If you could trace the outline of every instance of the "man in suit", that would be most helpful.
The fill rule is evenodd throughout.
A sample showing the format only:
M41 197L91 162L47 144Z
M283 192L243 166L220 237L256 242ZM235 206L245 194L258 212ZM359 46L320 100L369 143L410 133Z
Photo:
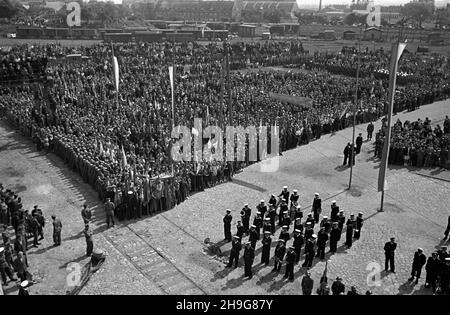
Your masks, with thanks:
M395 242L395 238L392 237L389 242L385 243L384 249L385 253L385 271L388 271L388 267L390 266L390 271L394 273L395 273L395 263L394 259L395 255L395 251L397 247L397 243Z
M367 140L371 140L372 139L372 135L374 130L374 126L372 122L371 121L367 127Z

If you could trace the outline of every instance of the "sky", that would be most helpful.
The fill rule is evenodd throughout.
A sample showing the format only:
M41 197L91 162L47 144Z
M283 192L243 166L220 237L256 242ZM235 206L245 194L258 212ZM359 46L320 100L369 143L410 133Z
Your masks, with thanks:
M375 5L401 5L409 2L412 0L375 0ZM305 7L310 7L314 6L318 8L319 4L319 0L297 0L297 2L300 8ZM322 7L323 7L330 4L351 4L351 0L322 0ZM450 3L450 0L435 0L437 5L438 6L442 5L445 3ZM122 3L122 0L113 0L114 3ZM104 0L102 1L106 1L108 0Z

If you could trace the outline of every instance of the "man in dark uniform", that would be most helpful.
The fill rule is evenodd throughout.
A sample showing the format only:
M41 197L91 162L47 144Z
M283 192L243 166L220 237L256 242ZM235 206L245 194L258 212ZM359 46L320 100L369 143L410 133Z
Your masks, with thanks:
M267 217L264 219L262 231L263 233L267 231L271 232L272 231L272 227L270 223L270 219L271 218Z
M228 263L227 267L232 267L233 263L235 268L238 266L239 257L239 253L242 248L241 244L240 239L238 236L234 236L232 242L232 247L230 253L229 263Z
M244 254L245 274L244 276L249 278L250 279L251 279L253 275L252 271L252 267L255 255L255 251L254 247L251 246L250 242L247 242L245 247Z
M326 233L329 233L331 229L331 223L329 219L328 220L328 216L323 216L323 218L320 224L320 228L324 228Z
M307 222L305 226L306 226L305 229L304 238L305 236L305 241L306 241L312 237L314 233L314 230L311 222Z
M435 292L436 288L436 284L437 278L439 271L439 265L438 256L436 252L433 252L431 256L428 259L425 267L426 273L426 280L425 287L427 288L431 286L433 294Z
M61 245L61 238L62 224L60 219L57 219L54 215L51 217L53 221L53 238L54 246L58 246Z
M283 214L283 226L287 226L288 228L288 232L289 230L289 228L291 224L291 219L288 212L286 210Z
M295 207L297 207L300 195L299 197L298 192L298 191L299 190L295 189L294 188L293 193L290 197L290 208Z
M328 240L329 236L324 227L322 227L319 232L318 234L317 243L317 252L316 257L320 257L320 259L325 259L325 250L326 244Z
M339 276L338 278L337 276L336 281L334 281L331 287L332 293L334 295L340 295L344 293L345 291L345 285L341 282L342 280Z
M36 204L32 212L32 216L35 217L38 223L38 235L40 236L39 240L45 239L44 238L44 233L43 233L45 225L45 219L44 217L41 208L40 210Z
M267 205L266 207L265 202L264 200L260 200L260 205L259 203L256 207L257 211L259 211L261 215L262 218L264 218L264 216L267 210Z
M241 221L238 221L237 224L237 230L236 235L242 239L242 238L244 234L244 228Z
M347 163L350 153L351 144L349 143L347 143L346 147L345 147L343 152L344 154L344 160L343 165L347 165Z
M11 281L15 281L18 279L14 278L14 277L13 273L9 265L6 260L5 255L5 251L4 247L0 247L0 274L4 285L7 285L7 277L9 277Z
M269 206L273 206L276 210L277 206L277 202L278 204L276 196L273 193L270 198L268 204L269 202Z
M18 295L21 296L29 296L29 292L28 292L27 288L29 284L30 283L26 280L25 280L20 283L20 285Z
M282 262L284 258L286 251L285 245L285 241L283 239L279 239L278 242L278 243L275 249L274 256L275 260L274 263L274 267L272 271L279 272L281 269Z
M315 224L315 220L313 216L313 213L309 213L307 216L305 223L305 227L309 222L311 226L313 228Z
M303 225L301 222L301 218L296 218L294 224L294 228L293 226L294 231L297 230L298 230L303 233L304 226Z
M264 236L262 240L262 249L261 264L265 264L266 266L269 264L270 256L271 243L272 241L270 232L264 232Z
M289 278L290 282L294 280L294 266L296 258L296 255L293 246L290 246L286 254L286 271L284 277L285 278Z
M228 209L227 208L226 213L223 219L224 227L224 232L225 240L230 241L232 240L231 227L232 218L231 211L232 210Z
M359 239L360 238L361 230L363 226L364 219L363 218L363 213L361 212L359 212L357 217L356 220L354 236L355 239Z
M419 280L421 273L422 269L426 262L426 257L423 253L423 249L421 248L420 247L414 255L412 267L411 278L407 279L412 282L416 276L416 280L415 283L417 284Z
M332 222L338 221L339 210L339 206L336 205L336 200L333 200L331 206L331 211L330 218Z
M331 231L330 232L330 253L336 253L337 249L337 245L341 237L341 230L339 229L338 222L333 222Z
M285 212L288 212L288 208L287 201L283 198L281 201L279 213L279 221L278 225L281 226L283 225L284 215Z
M345 219L346 219L344 215L344 211L342 210L339 211L338 221L338 225L340 230L342 231L345 223Z
M286 201L286 203L289 202L290 198L289 200L290 193L287 186L283 186L283 191L282 189L281 193L277 196L280 197Z
M395 273L395 263L394 259L395 255L395 251L397 247L397 245L395 241L395 238L391 238L389 243L387 242L384 247L385 255L385 271L388 271L389 264L390 266L390 271L394 273Z
M269 208L268 216L270 221L271 229L271 234L274 235L275 231L275 224L276 212L276 208L272 205L270 205Z
M256 248L256 244L260 237L260 235L257 230L255 225L252 225L250 228L249 238L249 242L250 242L252 247L255 248Z
M316 243L317 235L313 234L310 238L306 240L305 251L305 260L302 266L302 267L306 267L308 268L312 267L312 265L315 253L315 247Z
M86 224L85 227L83 234L84 233L86 244L86 256L90 257L92 253L93 249L93 240L92 236L93 236L91 229L89 228L89 224Z
M348 248L351 248L353 241L353 236L356 223L355 219L353 214L351 214L349 219L347 220L346 227L346 241L345 243Z
M368 140L372 140L372 135L374 130L374 126L372 122L370 122L367 127L367 138Z
M251 214L251 210L248 205L249 204L245 204L244 207L241 212L241 217L244 228L244 233L248 234L249 232L250 222Z
M294 238L293 242L294 250L295 254L296 254L295 262L297 265L300 259L301 252L301 248L303 247L305 241L301 231L297 229L295 229L294 232Z
M259 211L255 213L257 214L256 215L253 221L253 225L254 225L256 230L258 234L258 238L259 238L261 229L263 225L263 220Z
M321 207L321 200L319 197L319 193L315 193L315 196L313 200L312 211L313 211L315 223L319 223L319 216L322 210Z
M361 152L361 148L363 143L363 140L362 133L359 133L358 137L357 137L355 142L356 144L356 154L359 154Z
M283 226L282 229L281 233L280 231L279 239L283 239L285 242L285 244L289 241L290 237L288 230L288 226Z

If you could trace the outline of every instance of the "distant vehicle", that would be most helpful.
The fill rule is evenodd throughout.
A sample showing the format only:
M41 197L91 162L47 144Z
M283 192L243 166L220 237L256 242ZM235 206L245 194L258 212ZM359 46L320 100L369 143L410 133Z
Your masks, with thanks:
M6 37L9 38L16 38L16 33L8 33Z

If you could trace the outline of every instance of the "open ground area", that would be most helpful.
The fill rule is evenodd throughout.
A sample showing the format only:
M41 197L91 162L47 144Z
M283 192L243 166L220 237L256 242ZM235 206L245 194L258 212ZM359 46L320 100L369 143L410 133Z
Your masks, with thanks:
M418 247L423 247L426 256L440 246L448 215L448 205L450 201L450 172L440 168L424 169L397 166L389 168L387 180L389 188L386 195L384 212L379 212L380 195L377 191L379 160L374 158L372 142L364 142L361 154L357 156L352 188L348 191L349 168L342 166L344 145L351 141L352 129L348 128L284 153L280 158L279 170L272 173L260 172L261 164L254 164L235 176L232 182L226 183L196 194L173 209L141 220L124 222L107 231L104 221L104 212L96 193L60 160L54 155L37 152L33 143L2 121L0 125L0 182L19 193L27 210L38 204L46 216L45 237L38 249L31 249L29 253L30 270L37 283L30 288L30 294L64 294L74 288L69 286L77 265L83 267L89 261L85 256L85 242L82 234L83 222L80 213L83 203L87 202L94 212L93 226L95 247L107 252L107 258L101 269L81 289L81 294L274 294L301 294L300 282L306 268L295 266L295 281L291 282L283 279L284 265L280 274L271 272L272 266L260 265L261 243L256 244L255 275L251 280L244 279L243 260L237 269L225 268L231 244L223 242L222 218L226 209L231 208L233 217L233 232L242 207L247 201L253 210L260 199L268 199L272 193L279 194L283 185L299 191L302 210L307 213L311 206L314 192L320 192L325 216L329 215L331 200L336 200L347 217L352 213L363 212L366 219L361 238L348 250L341 239L336 255L327 255L329 278L342 277L347 288L353 285L360 291L371 290L376 294L430 294L429 289L425 289L423 279L416 285L408 281L413 256ZM429 117L433 124L441 124L450 107L450 100L424 106L413 112L397 114L394 118L414 120ZM396 237L398 245L396 257L397 272L387 274L383 271L384 258L383 245L392 237ZM52 247L50 217L54 213L63 222L62 247ZM325 266L325 260L315 259L311 271L316 289ZM207 237L221 248L221 254L210 252L204 242ZM17 294L15 285L11 283L5 289L5 294ZM365 135L366 125L358 125L357 130ZM375 130L379 129L381 121L376 121Z

